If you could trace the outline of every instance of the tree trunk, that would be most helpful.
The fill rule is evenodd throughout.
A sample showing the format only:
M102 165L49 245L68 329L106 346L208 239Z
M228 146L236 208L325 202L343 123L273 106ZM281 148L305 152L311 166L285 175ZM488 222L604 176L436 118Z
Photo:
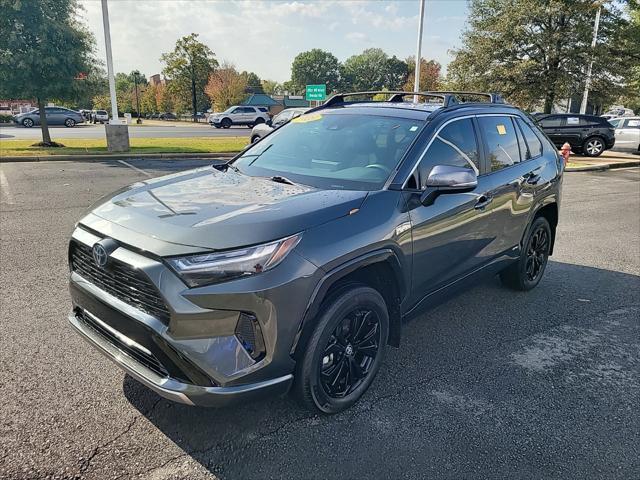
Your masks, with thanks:
M196 91L195 78L192 76L191 80L192 94L193 119L193 122L197 122L197 108Z
M46 146L50 146L52 142L49 131L46 116L45 105L44 100L38 97L37 101L39 112L40 123L42 135L42 143Z

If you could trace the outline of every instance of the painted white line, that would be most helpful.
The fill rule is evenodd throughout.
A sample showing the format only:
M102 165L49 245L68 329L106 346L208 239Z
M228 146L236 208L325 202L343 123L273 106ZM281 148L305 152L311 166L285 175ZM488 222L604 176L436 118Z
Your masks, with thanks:
M0 172L0 191L6 195L8 205L9 204L14 204L13 196L12 196L8 181L3 171L1 169Z
M145 171L123 160L118 160L118 162L142 174L148 177L152 177L152 175Z

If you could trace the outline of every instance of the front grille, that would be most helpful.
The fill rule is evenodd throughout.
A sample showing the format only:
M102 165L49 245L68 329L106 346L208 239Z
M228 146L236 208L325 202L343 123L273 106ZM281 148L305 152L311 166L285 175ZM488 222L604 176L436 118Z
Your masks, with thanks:
M72 241L70 248L70 258L71 268L85 279L101 289L128 304L157 318L164 323L168 323L170 314L168 309L155 287L143 273L127 264L111 258L108 266L104 269L97 266L94 261L91 248L78 242Z
M168 377L169 373L166 369L158 360L154 355L133 345L129 345L111 331L102 325L81 309L76 310L76 317L83 322L110 343L127 355L131 357L153 372L162 377Z

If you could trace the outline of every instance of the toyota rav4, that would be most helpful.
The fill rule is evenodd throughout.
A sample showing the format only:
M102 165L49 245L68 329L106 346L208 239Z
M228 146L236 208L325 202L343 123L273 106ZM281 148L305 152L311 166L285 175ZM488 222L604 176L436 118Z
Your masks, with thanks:
M380 368L388 345L400 346L403 320L477 282L480 275L498 275L509 288L528 291L540 282L554 244L561 194L562 164L553 145L528 116L493 94L478 94L488 101L462 102L468 96L451 92L368 92L364 94L340 94L261 139L230 162L135 183L96 205L76 226L69 245L70 285L73 306L69 321L81 335L133 377L165 398L191 405L219 406L291 391L309 408L331 414L353 405L369 387ZM374 93L387 98L382 101L371 101Z

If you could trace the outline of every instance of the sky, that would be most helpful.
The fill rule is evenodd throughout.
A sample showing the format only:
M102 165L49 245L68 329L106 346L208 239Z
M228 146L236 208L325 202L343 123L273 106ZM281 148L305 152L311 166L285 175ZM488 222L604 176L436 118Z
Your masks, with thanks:
M330 51L341 61L368 48L378 47L402 59L415 54L419 12L419 0L379 1L339 0L292 1L240 0L108 0L114 66L115 72L128 72L137 69L149 76L162 71L160 55L172 50L178 38L193 32L200 34L199 39L210 47L219 62L226 61L235 65L238 70L254 71L261 78L282 82L289 79L292 60L298 53L314 48ZM448 51L459 46L461 33L464 29L468 10L466 0L426 0L422 56L440 62L445 69L451 58ZM80 0L84 10L82 15L96 38L97 57L106 62L100 0Z

